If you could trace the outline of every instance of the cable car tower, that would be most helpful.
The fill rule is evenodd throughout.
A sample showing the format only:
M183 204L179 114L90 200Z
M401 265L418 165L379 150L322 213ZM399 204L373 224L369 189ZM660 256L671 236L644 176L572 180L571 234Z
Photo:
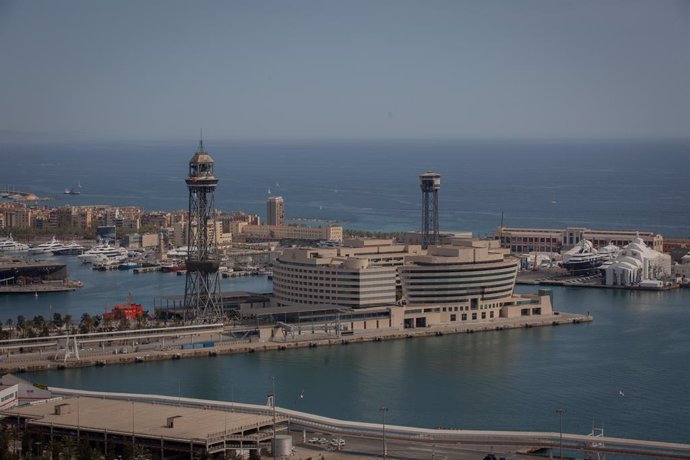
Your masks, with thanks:
M215 191L218 181L214 174L214 161L204 149L203 140L200 139L198 149L189 163L189 175L186 181L189 193L189 203L187 225L188 254L186 261L186 277L184 307L185 311L185 322L214 322L223 319L220 295L219 267L220 263L215 244Z
M422 227L421 231L422 237L422 248L426 249L431 245L435 245L439 244L439 233L438 194L440 187L440 174L430 171L428 171L420 175L420 188L422 192Z

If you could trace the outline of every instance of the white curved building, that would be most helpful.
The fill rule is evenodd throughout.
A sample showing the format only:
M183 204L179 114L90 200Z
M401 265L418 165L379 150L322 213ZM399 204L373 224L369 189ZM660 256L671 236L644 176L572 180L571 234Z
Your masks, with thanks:
M635 238L631 243L627 245L621 250L613 263L605 268L605 284L612 286L626 286L638 284L647 280L661 280L671 276L671 256L654 250L647 247L641 238Z

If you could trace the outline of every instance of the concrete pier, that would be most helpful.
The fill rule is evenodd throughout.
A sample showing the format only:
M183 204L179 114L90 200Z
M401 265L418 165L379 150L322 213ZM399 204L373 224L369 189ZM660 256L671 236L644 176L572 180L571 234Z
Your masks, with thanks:
M12 341L0 341L0 372L34 371L131 363L268 351L280 351L290 349L407 339L457 334L499 331L509 329L578 324L592 322L592 316L560 312L554 315L507 318L499 318L489 321L470 322L457 325L442 325L423 328L399 329L373 329L348 335L327 334L321 330L313 333L305 331L300 335L276 335L270 339L276 327L245 328L209 326L209 331L181 331L176 329L166 333L165 329L121 331L116 338L99 338L93 334L71 336L70 340L76 339L83 347L77 358L73 352L66 358L57 355L58 348L64 346L65 337L47 337L34 340L48 340L50 344L44 345ZM192 343L213 342L211 347L185 348L181 345ZM17 353L20 346L24 349L24 353Z

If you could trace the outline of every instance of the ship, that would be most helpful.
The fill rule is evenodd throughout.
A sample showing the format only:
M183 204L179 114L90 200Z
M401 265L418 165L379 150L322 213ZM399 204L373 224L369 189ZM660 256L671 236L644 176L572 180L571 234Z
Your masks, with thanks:
M59 250L65 247L64 245L53 236L51 241L40 244L29 249L29 254L52 254L54 250Z
M23 243L17 242L13 238L11 233L8 238L0 240L0 252L23 252L29 250L29 246Z
M77 186L78 187L71 187L65 188L64 193L64 194L69 195L80 195L81 193L81 186L79 182Z
M589 240L584 239L570 250L563 254L563 260L560 265L570 273L576 275L582 275L597 272L606 259L604 255L598 253Z
M52 250L52 255L80 255L84 253L86 249L85 247L73 241L68 244L58 248Z

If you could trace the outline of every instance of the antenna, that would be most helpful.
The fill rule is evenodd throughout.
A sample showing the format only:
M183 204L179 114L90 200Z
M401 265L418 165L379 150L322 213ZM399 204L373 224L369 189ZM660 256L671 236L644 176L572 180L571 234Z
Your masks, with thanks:
M201 127L200 129L199 143L199 147L198 151L200 152L202 152L204 151L203 144L203 130Z
M501 220L500 227L503 228L504 220L504 213L502 210L501 215Z

